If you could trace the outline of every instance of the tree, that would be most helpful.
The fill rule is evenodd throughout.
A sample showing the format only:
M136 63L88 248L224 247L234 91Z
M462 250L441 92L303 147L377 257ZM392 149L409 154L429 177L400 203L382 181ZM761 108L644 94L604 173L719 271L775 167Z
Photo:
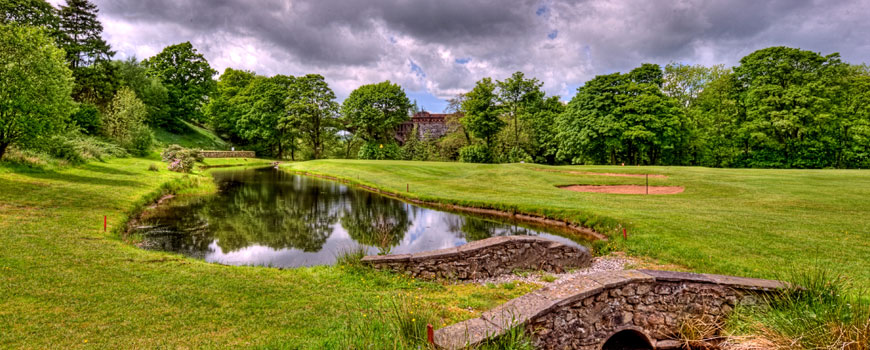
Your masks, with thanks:
M0 17L0 24L15 24L42 27L46 29L51 36L56 36L59 22L55 9L46 0L0 0L0 13L3 13Z
M411 104L405 93L400 86L389 81L374 84L363 85L352 92L344 102L341 110L347 128L358 135L367 142L387 142L392 143L395 130L400 124L408 120Z
M72 74L64 62L64 52L56 47L43 29L10 25L0 25L0 73L0 159L10 145L49 135L63 124L73 107L70 96L73 82Z
M785 47L772 47L756 51L741 59L739 64L734 70L738 99L745 119L741 126L742 132L738 136L743 145L742 161L745 166L762 167L819 167L832 166L837 157L839 133L839 120L833 112L836 93L847 71L847 65L841 61L838 54L823 56L814 52Z
M112 64L117 73L120 85L129 87L134 91L136 96L145 104L147 111L147 116L144 121L148 124L154 126L164 125L169 117L168 105L169 101L168 91L163 85L158 78L154 77L148 76L147 69L134 58L123 61L113 61Z
M541 90L542 83L535 78L525 79L523 72L515 72L510 78L497 82L498 92L498 99L508 119L514 130L513 148L518 149L520 145L520 123L531 115L535 113L536 109L543 101L544 94Z
M500 110L498 103L498 97L495 92L496 86L490 78L484 78L477 82L474 88L465 95L465 99L462 103L462 108L464 115L461 120L465 129L473 136L484 140L488 148L491 148L492 138L495 135L504 127L505 123L499 118Z
M98 10L96 6L88 0L67 0L66 6L60 6L60 27L63 32L63 39L62 48L66 51L68 63L74 71L78 68L89 66L96 62L110 60L115 54L107 43L102 37L103 26L97 18Z
M143 102L138 99L134 91L130 87L125 87L120 89L114 98L110 106L108 111L104 116L102 124L103 131L105 135L122 145L128 145L132 143L134 132L142 126L147 116L147 108Z
M213 78L217 72L211 68L206 59L194 49L190 42L183 43L166 47L162 52L151 58L147 59L143 63L149 70L150 75L158 77L168 90L170 122L165 125L171 129L177 129L181 126L180 122L184 120L198 122L204 122L202 107L217 86Z
M214 130L218 133L226 137L235 142L239 142L243 140L236 125L244 112L241 108L241 104L237 100L237 96L255 79L256 75L254 72L227 68L218 80L215 93L204 108L205 115Z
M579 164L590 162L616 164L622 162L634 164L678 164L682 161L680 152L686 142L685 113L680 109L677 101L665 95L661 90L663 82L661 69L657 65L645 64L626 74L617 73L596 77L579 88L577 94L557 120L559 147L557 155L560 159Z
M241 104L239 109L244 111L238 122L239 133L244 139L260 145L277 158L283 158L285 150L291 150L291 159L295 159L296 141L298 133L286 112L286 102L290 95L291 87L294 83L295 79L289 76L277 75L270 78L257 76L239 95L237 102Z
M295 79L291 87L290 97L287 102L287 112L293 124L305 138L312 151L314 160L322 157L325 138L334 134L339 125L337 118L339 110L339 106L335 99L335 95L321 75L311 74Z

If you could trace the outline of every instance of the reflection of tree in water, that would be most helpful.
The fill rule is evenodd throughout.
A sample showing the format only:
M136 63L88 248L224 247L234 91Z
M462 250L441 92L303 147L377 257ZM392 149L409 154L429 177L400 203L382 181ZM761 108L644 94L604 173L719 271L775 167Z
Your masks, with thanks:
M171 208L170 226L185 233L172 238L174 247L169 250L188 253L207 252L209 244L216 239L223 252L230 252L257 244L276 249L295 248L308 252L319 251L331 234L338 217L337 206L340 200L340 194L334 184L288 175L278 172L258 173L258 180L245 183L232 182L222 184L222 194L203 198Z
M483 219L457 215L445 216L445 221L450 232L469 241L475 241L495 236L522 235L534 235L533 231L514 225L505 224Z
M341 224L347 231L350 237L359 243L377 247L384 253L388 252L400 242L409 228L411 223L404 202L381 196L376 196L366 192L356 191L348 194L350 202L345 208L344 214L341 219Z

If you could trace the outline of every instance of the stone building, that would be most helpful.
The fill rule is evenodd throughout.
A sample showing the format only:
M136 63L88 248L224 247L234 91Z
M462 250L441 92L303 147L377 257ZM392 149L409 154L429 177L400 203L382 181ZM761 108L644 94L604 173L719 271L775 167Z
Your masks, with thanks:
M395 137L400 144L404 144L416 125L419 139L428 133L428 136L432 138L439 138L443 136L448 132L447 120L452 114L435 114L424 111L422 111L413 115L410 120L399 125Z

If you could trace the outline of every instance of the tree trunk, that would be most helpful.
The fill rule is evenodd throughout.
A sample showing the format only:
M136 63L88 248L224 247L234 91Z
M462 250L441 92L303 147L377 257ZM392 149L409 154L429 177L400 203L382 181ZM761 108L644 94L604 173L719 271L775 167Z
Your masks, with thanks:
M4 154L10 144L9 142L0 142L0 160L2 160Z

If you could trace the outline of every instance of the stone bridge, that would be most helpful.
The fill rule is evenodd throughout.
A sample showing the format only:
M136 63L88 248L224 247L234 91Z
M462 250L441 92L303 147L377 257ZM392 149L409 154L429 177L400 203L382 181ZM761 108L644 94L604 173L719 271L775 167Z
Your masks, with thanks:
M591 266L592 256L587 248L570 246L547 239L531 236L498 236L468 243L458 247L437 250L411 254L402 254L364 257L362 261L376 268L389 269L416 277L427 279L441 278L455 280L462 280L482 278L512 273L517 270L536 270L560 273L570 269L585 268Z
M679 333L681 326L693 321L719 322L740 303L754 303L761 294L770 293L785 286L777 281L717 275L645 270L625 270L599 273L562 280L551 286L512 300L476 318L440 329L435 332L435 345L442 349L459 349L469 347L499 336L512 327L522 327L532 335L538 349L578 349L582 350L637 349L665 349L680 348Z

